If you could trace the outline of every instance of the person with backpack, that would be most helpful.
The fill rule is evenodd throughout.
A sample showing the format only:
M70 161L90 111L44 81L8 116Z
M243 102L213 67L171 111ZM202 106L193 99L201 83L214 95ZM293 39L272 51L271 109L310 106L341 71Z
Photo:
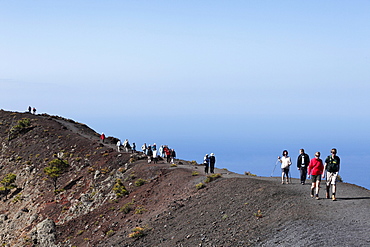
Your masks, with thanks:
M212 173L213 175L215 166L216 159L214 155L214 153L211 153L209 158L210 160L210 173Z
M333 201L336 201L336 182L340 167L340 158L335 154L337 154L337 150L336 148L332 148L331 153L326 159L324 168L326 171L326 198L330 200L330 185L332 185L332 197L331 197ZM323 178L325 177L325 174L322 174Z
M278 156L278 160L281 164L282 174L281 180L283 181L280 183L284 184L284 177L286 177L286 184L289 184L289 168L291 164L292 164L291 159L288 155L288 151L286 150L284 150L282 154L284 156L282 157Z
M206 174L208 174L210 161L208 154L207 153L204 157L204 159L203 163L205 167L205 170L204 170Z
M321 176L323 173L324 168L322 160L320 158L320 152L316 152L315 154L315 158L311 159L311 160L308 167L308 173L312 180L311 193L311 197L313 198L315 194L316 196L317 201L319 198L319 192L320 188Z
M297 159L297 167L300 172L300 179L302 186L303 184L304 186L307 175L307 169L310 162L309 156L305 153L304 148L300 149L300 154Z

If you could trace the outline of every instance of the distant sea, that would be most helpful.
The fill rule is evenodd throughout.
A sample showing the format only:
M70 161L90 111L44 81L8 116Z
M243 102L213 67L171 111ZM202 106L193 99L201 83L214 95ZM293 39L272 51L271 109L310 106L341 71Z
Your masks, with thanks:
M331 148L337 148L341 163L340 175L343 181L370 189L370 154L368 150L368 141L370 133L362 131L367 128L367 123L357 121L355 126L349 129L348 124L340 121L341 125L337 125L334 132L330 123L313 126L303 132L297 128L298 122L291 123L282 129L281 125L277 125L275 118L260 118L256 120L251 119L247 121L230 118L213 119L205 123L204 118L197 119L173 118L170 113L168 118L135 119L135 121L106 121L98 124L104 127L103 131L123 140L128 138L130 143L136 142L138 151L143 143L160 145L165 144L176 150L177 158L187 160L194 160L201 164L205 154L215 153L216 159L216 167L225 168L230 171L242 174L246 172L266 177L275 176L281 176L280 167L276 162L284 149L288 150L293 162L291 169L291 175L294 179L299 177L299 172L296 167L296 162L300 148L304 148L307 154L313 159L315 152L320 151L323 161L330 153ZM86 120L88 124L95 120Z
M203 156L212 152L216 155L216 168L225 168L230 171L242 174L249 172L258 176L270 177L271 176L277 177L281 176L281 172L280 165L277 161L277 156L282 154L284 147L269 147L267 144L265 147L249 146L243 146L239 148L232 146L210 146L208 149L203 146L196 147L193 143L190 150L188 145L184 145L177 143L178 157L187 160L195 160L199 163L202 163ZM338 155L341 159L341 168L339 174L345 182L353 184L370 189L370 162L370 155L352 153L348 154L345 149L338 148ZM292 178L299 178L299 172L296 166L296 161L299 154L299 146L295 149L290 149L289 154L293 162L290 170ZM327 148L321 151L321 158L324 160L330 153L331 148ZM309 154L311 160L314 156L314 149L307 148L305 152Z

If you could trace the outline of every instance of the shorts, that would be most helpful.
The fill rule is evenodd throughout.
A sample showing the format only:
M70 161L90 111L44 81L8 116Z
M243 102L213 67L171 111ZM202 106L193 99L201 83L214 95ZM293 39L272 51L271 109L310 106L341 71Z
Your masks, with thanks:
M337 178L338 174L338 172L327 172L326 177L326 185L329 186L330 184L335 185L336 183Z
M317 181L321 181L321 175L311 175L312 183L316 183Z
M281 167L282 173L286 174L287 177L289 174L289 167L286 168L282 168Z

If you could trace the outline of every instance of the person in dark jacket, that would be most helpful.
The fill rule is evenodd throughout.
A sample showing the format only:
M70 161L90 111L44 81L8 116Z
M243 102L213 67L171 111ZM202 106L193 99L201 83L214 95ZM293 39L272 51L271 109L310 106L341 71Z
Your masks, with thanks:
M214 153L211 153L209 158L210 160L210 173L214 173L214 171L216 159L214 155Z
M174 160L176 157L176 153L174 149L171 149L171 154L170 152L171 159L171 163L174 164L175 164Z
M305 153L304 149L300 149L300 154L297 159L297 168L300 172L300 180L302 185L304 185L306 180L307 174L307 169L310 161L309 157L310 156Z
M203 163L205 167L204 171L206 172L204 173L208 174L209 169L209 166L210 160L208 155L207 153L204 157L204 159Z

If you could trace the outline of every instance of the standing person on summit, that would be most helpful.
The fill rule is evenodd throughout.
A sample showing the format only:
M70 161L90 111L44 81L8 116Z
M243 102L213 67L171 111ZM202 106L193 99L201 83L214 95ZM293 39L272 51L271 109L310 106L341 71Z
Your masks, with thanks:
M301 149L300 150L300 154L297 159L297 167L300 172L300 179L302 186L303 184L304 186L307 175L307 169L310 161L309 157L305 152L303 148Z
M204 171L205 171L206 174L208 174L210 161L208 154L207 153L204 157L204 159L203 163L205 167Z
M147 154L147 146L145 142L141 147L142 152L145 154Z
M313 198L315 194L316 196L317 201L319 198L319 193L321 178L321 176L323 173L324 168L322 160L320 158L320 152L316 152L315 154L315 158L311 159L311 160L308 167L308 173L311 177L312 181L311 192L311 197ZM316 188L316 192L315 190Z
M329 199L330 197L330 185L332 185L332 200L336 202L336 182L340 167L340 158L335 154L337 154L337 150L338 149L334 148L331 151L331 155L330 155L326 158L325 163L324 169L326 170L326 198ZM323 173L323 178L325 177L325 173Z
M212 154L211 152L209 159L210 159L209 163L210 161L210 173L212 173L213 175L215 166L216 160L216 159L213 152Z
M170 163L171 159L171 150L167 147L165 147L165 151L166 159L167 163Z
M170 156L171 154L171 164L175 164L174 160L176 157L176 153L174 149L171 149Z

